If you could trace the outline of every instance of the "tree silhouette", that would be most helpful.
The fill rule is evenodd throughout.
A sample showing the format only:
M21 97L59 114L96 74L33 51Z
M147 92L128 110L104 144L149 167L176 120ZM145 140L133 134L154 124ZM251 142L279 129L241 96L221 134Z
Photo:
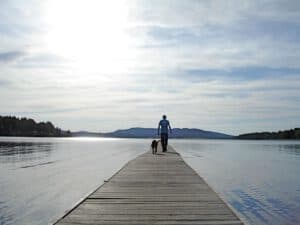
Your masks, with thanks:
M20 119L14 116L0 116L0 136L20 136L41 137L66 137L71 136L71 132L69 131L64 131L59 128L55 127L51 122L41 122L37 123L32 119L22 118Z

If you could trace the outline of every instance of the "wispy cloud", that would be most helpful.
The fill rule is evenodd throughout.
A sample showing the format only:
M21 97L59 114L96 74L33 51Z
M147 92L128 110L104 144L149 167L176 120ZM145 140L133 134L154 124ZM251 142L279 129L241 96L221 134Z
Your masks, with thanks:
M20 58L25 55L25 53L20 51L9 51L11 52L6 52L0 53L0 63L5 63L14 61Z

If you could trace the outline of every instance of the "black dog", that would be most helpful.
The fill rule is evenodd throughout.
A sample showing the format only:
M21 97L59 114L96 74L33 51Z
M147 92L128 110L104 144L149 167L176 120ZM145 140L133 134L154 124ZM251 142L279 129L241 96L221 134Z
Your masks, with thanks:
M152 152L152 154L156 154L157 152L158 144L160 141L159 140L157 141L158 140L153 140L151 144Z

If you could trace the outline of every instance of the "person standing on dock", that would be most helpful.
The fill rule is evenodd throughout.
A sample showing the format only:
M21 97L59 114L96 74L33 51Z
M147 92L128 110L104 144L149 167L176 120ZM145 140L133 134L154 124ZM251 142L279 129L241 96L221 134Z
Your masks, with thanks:
M172 129L171 128L170 123L166 118L168 117L165 115L163 115L162 120L161 119L158 125L158 136L160 133L161 137L161 143L163 151L164 152L168 151L167 150L168 140L168 136L169 130L171 134L172 133Z

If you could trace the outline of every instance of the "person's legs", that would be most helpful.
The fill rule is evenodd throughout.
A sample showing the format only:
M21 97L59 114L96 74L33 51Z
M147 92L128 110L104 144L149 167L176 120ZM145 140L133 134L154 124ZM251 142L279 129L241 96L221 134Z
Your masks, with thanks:
M161 133L161 141L162 151L164 151L164 134Z
M167 151L167 142L168 134L162 133L161 136L161 141L163 152Z
M168 134L166 134L165 137L165 143L166 149L167 151L168 141Z

